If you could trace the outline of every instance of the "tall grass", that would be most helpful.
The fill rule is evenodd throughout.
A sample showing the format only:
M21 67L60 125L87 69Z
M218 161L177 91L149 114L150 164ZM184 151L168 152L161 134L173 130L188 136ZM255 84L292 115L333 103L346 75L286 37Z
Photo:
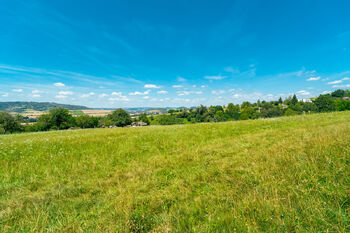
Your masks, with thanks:
M346 232L350 231L350 112L342 112L249 121L138 128L101 129L68 131L61 131L0 136L0 232L158 232Z

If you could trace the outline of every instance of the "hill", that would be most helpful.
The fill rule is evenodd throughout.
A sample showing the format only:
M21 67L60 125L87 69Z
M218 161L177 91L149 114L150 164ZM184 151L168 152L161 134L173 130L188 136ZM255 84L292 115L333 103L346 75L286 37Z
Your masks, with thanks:
M231 232L349 232L350 210L350 112L342 112L231 122L133 128L100 129L69 131L57 131L0 136L0 232L36 231L87 232Z
M47 111L53 108L57 108L60 107L65 108L69 110L73 110L90 109L84 106L74 105L62 104L51 102L0 102L0 111L2 110L12 112L16 112L20 113L25 111L29 109L37 111Z

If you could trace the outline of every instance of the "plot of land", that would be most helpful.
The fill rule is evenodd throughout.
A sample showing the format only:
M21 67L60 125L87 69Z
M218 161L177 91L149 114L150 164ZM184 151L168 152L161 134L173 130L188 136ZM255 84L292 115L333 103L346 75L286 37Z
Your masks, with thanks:
M147 232L233 232L349 232L350 226L350 112L342 112L250 121L138 128L101 129L36 133L0 136L0 232L30 231L95 232Z

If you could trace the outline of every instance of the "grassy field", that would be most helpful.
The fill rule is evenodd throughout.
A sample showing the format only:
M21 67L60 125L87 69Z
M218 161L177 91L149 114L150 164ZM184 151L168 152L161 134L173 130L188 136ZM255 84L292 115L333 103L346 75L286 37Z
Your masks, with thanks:
M250 121L138 128L101 129L34 133L0 136L0 232L148 232L350 232L350 112L343 112Z

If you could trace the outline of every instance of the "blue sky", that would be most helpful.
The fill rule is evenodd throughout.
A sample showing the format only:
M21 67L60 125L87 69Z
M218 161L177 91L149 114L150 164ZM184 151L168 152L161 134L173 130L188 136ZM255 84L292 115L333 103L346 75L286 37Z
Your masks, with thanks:
M340 88L350 88L350 0L330 1L265 1L261 0L221 1L164 1L70 0L51 1L47 0L2 0L0 10L0 101L52 101L61 103L82 104L90 107L189 106L235 103L244 101L269 100L284 98L295 93L301 98L308 98Z

